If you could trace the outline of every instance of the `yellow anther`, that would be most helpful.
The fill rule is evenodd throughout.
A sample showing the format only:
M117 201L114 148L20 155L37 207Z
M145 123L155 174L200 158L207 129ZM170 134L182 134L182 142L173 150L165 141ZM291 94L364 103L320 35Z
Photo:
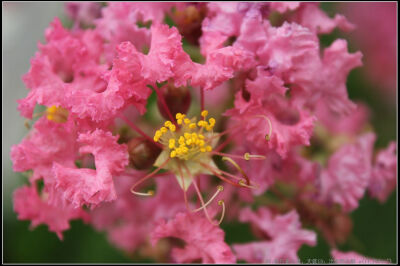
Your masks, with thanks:
M201 134L200 134L197 136L201 139L202 139L206 138Z
M196 124L201 127L205 124L205 121L201 120Z
M209 122L211 126L215 125L216 121L214 118L210 118L209 121Z
M205 148L201 148L200 151L202 152L206 152L206 149Z
M58 107L54 105L52 106L47 108L46 112L49 114L52 114L56 113L56 112L58 108Z
M176 130L176 126L172 124L169 126L169 129L172 131L170 132L175 132Z
M208 111L207 110L203 110L201 113L202 118L203 117L206 117L208 115Z
M210 152L212 149L212 147L208 145L207 147L206 145L206 151Z
M185 124L189 124L191 122L190 119L186 118L185 117L184 122Z
M205 128L207 131L211 131L213 127L209 125L206 125Z
M167 121L164 123L165 127L168 127L172 124L171 121Z
M184 133L184 137L187 139L191 138L191 134L189 133Z
M175 148L175 139L170 139L169 142L168 147L169 145L170 150L171 149Z
M182 113L177 113L176 115L176 119L183 119L185 115L181 114Z
M170 156L172 158L176 157L177 153L175 150L173 151L171 151Z
M160 133L165 133L169 130L165 127L161 127L160 131L162 132Z
M63 123L67 122L69 113L68 110L64 109L64 108L53 105L53 106L47 108L46 111L46 115L47 119L58 123Z
M185 142L185 140L183 136L180 136L179 140L178 141L179 144L184 144Z
M155 142L158 142L159 138L156 136L154 136L153 139Z
M191 145L192 143L192 139L188 139L187 141L186 139L186 145Z
M189 126L190 129L192 129L196 128L196 124L195 123L191 123Z
M177 122L180 126L182 123L182 119L177 119Z
M205 145L205 141L203 140L199 140L198 144L201 148L202 147Z

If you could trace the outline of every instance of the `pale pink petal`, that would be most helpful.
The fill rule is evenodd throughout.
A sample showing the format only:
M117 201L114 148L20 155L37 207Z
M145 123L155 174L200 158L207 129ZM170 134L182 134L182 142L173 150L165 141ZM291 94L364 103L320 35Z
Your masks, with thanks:
M300 4L300 2L296 2L295 1L291 2L271 2L270 5L271 10L276 11L277 11L280 13L284 13L289 10L294 10L298 8Z
M185 213L178 213L173 220L167 222L164 220L159 221L158 225L152 233L151 236L151 240L153 244L157 243L160 238L169 237L174 237L179 238L185 241L185 248L174 248L172 251L172 255L175 261L179 263L186 263L200 259L204 263L235 263L235 257L229 247L224 241L224 232L218 227L212 224L205 218L203 214Z
M349 53L347 47L347 42L344 40L338 39L329 47L325 49L322 61L323 66L323 70L320 77L321 77L320 84L324 99L326 103L332 111L340 113L348 113L355 110L355 104L348 98L346 84L347 77L351 70L354 68L362 65L361 59L363 55L359 51L352 54Z
M54 163L53 169L57 183L57 188L62 190L65 198L77 207L81 206L85 204L95 206L104 201L111 201L116 199L116 194L113 181L113 176L117 175L123 171L128 163L128 155L126 145L121 145L117 144L118 136L112 136L110 132L106 132L98 129L95 131L79 135L78 142L84 145L78 150L82 154L92 153L94 157L96 170L83 168L72 168L63 166L57 163Z
M37 226L40 224L44 224L48 225L50 231L54 231L61 240L63 237L62 232L70 228L69 221L73 219L83 218L86 220L88 219L87 214L81 209L76 209L71 206L66 206L52 205L48 203L45 196L39 196L35 186L27 187L29 186L23 186L15 191L13 196L14 204L14 210L18 215L18 220L32 220L31 226L32 228Z
M397 183L397 160L396 156L397 144L396 142L391 142L386 149L383 150L378 153L374 164L372 169L372 173L368 190L371 196L377 198L380 202L384 203L396 187Z
M301 225L299 216L295 210L283 215L274 215L268 208L261 208L255 213L248 208L242 210L239 220L243 222L250 222L251 225L260 232L260 236L266 239L267 241L254 242L242 245L238 244L234 245L234 249L238 254L238 259L243 259L248 262L277 263L281 262L297 263L299 260L297 253L301 246L305 244L312 246L316 245L316 234L312 231L301 229Z
M47 119L46 117L42 117L34 123L34 128L27 137L20 144L12 146L10 155L13 162L13 167L14 171L22 172L29 170L33 170L33 179L35 180L44 177L46 178L51 176L51 170L53 162L72 167L77 152L76 135L73 123L71 120L64 123L56 123Z
M115 48L122 42L129 41L140 51L149 46L151 33L150 30L144 27L140 28L137 24L138 20L137 15L131 4L134 3L126 3L110 2L107 7L102 9L102 17L96 21L96 30L107 42L105 45L105 55L107 62L112 62L116 53Z
M225 81L233 77L235 70L245 70L251 68L254 64L254 60L252 54L240 48L234 47L224 47L210 52L207 56L205 65L195 64L197 68L193 69L191 84L194 86L198 86L203 88L206 90L214 89L216 87L220 85Z
M340 204L345 212L350 212L358 207L358 201L362 198L367 187L370 181L371 172L372 168L371 163L372 158L373 144L375 140L375 135L372 133L363 134L355 143L346 144L333 154L330 158L328 162L327 168L323 170L320 179L320 192L321 200L327 203L335 203Z
M305 111L300 110L289 100L284 96L287 88L283 87L283 81L274 76L267 76L260 70L258 78L253 81L249 80L246 83L246 90L250 95L250 99L244 99L241 90L236 95L235 108L228 110L225 114L229 116L241 125L235 136L241 142L246 142L259 148L274 150L284 158L291 147L298 145L309 145L309 140L312 133L315 118ZM270 134L270 126L267 120L262 116L266 116L271 121L272 129L270 140L265 139L266 134ZM239 121L247 121L243 124Z
M362 70L365 78L372 82L371 89L375 89L379 94L383 94L386 98L387 102L394 106L397 92L397 49L398 45L397 38L397 25L396 21L397 15L397 6L395 2L386 2L381 1L377 2L364 2L340 3L337 8L342 12L353 22L357 25L357 29L350 36L355 46L361 50L365 56L363 59L365 66Z
M361 103L357 103L356 109L348 115L344 115L338 114L329 109L327 105L323 102L317 104L315 112L319 122L331 132L335 134L339 134L356 135L367 125L370 115L370 110L365 104Z
M318 7L319 3L302 3L300 7L296 11L294 15L294 21L295 21L303 26L308 28L313 32L320 34L327 34L333 31L337 27L341 30L346 32L355 29L355 25L351 23L342 15L336 14L334 18L328 18L330 17Z
M76 23L74 24L78 26L81 24L85 26L93 25L94 24L94 20L100 17L101 15L101 4L98 2L69 2L65 4L65 8L66 14Z

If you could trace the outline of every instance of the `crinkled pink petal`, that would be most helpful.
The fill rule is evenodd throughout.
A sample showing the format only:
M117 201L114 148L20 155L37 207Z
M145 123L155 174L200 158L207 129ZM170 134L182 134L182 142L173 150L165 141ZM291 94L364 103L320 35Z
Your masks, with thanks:
M320 83L321 89L326 102L331 110L340 113L348 113L355 110L355 104L348 98L346 84L346 80L349 73L354 68L362 65L361 59L363 55L359 51L352 54L348 53L347 46L347 42L344 40L338 39L329 47L325 49L322 61L323 66L323 70L320 77L321 78Z
M76 26L78 26L82 24L86 26L94 24L94 20L100 17L101 15L101 4L97 2L69 2L65 4L65 10L67 15L74 21Z
M118 56L114 61L113 69L107 74L108 84L104 91L98 92L89 89L75 90L71 90L67 96L70 102L71 110L75 113L82 117L90 117L96 121L105 120L114 116L128 104L133 104L141 113L145 113L145 107L147 103L147 99L152 91L146 86L147 84L145 80L139 76L136 76L141 67L136 56L137 51L132 44L127 41L118 46Z
M182 3L166 2L129 2L125 3L111 3L114 5L118 4L123 6L133 12L132 16L136 16L138 22L139 21L145 22L150 20L154 23L159 22L157 23L163 22L165 15L170 11L172 7L182 5Z
M238 259L239 260L243 260L247 262L248 263L274 263L273 259L272 261L273 254L270 253L270 249L271 245L269 242L265 241L258 241L260 242L255 242L243 244L236 244L232 245L232 249L233 249Z
M88 103L81 99L86 97L91 93L98 95L99 98L105 94L101 93L106 89L107 85L106 81L103 76L108 67L106 64L99 64L102 49L103 41L97 33L91 30L79 31L72 33L63 28L59 20L55 19L46 31L46 36L47 44L43 45L39 45L40 52L37 53L32 61L32 65L29 71L23 78L25 83L30 90L30 92L26 98L19 101L19 109L25 117L31 118L33 110L36 104L40 104L48 106L54 105L64 107L81 118L86 118L90 115L96 119L96 110L89 114L86 113L93 108L94 103ZM100 117L102 106L96 106ZM72 97L76 94L80 96Z
M237 121L246 121L246 123L241 123L241 127L235 135L236 138L260 148L276 150L275 151L285 158L290 148L297 145L309 145L309 140L311 136L315 119L305 111L300 110L295 106L284 96L287 88L283 87L283 81L274 76L268 76L259 71L259 77L253 81L249 80L246 83L246 89L251 95L249 100L244 99L241 90L236 95L235 108L228 110L225 114L233 119ZM265 139L266 134L270 134L270 127L268 122L263 116L269 117L273 129L269 141Z
M309 28L313 32L320 34L327 34L333 31L337 27L343 31L347 32L354 30L356 26L351 23L342 15L336 14L334 18L329 18L329 16L318 7L319 3L302 3L293 16L293 20L305 27Z
M107 62L112 62L116 53L115 48L122 42L129 41L140 51L149 46L151 33L149 29L145 28L139 28L137 24L138 20L136 11L132 7L131 3L126 3L110 2L107 7L102 8L102 17L96 21L96 30L107 42L105 45L105 55Z
M396 151L397 147L396 142L391 142L385 150L380 151L377 155L375 162L373 166L372 171L370 182L368 188L369 193L372 197L376 197L382 203L386 201L388 197L393 191L396 187L397 179L397 164Z
M14 210L18 215L18 220L32 220L31 227L35 227L40 224L44 224L48 225L50 231L54 231L61 240L63 237L62 232L70 228L69 221L73 219L83 218L86 220L88 219L87 214L81 209L76 209L71 206L53 205L48 203L45 196L39 196L35 186L27 187L29 186L23 186L15 191L13 196L14 204Z
M140 57L142 68L141 75L146 79L159 82L164 81L174 76L174 68L178 67L175 62L176 58L183 59L182 64L185 60L191 63L190 57L183 51L182 47L181 36L176 27L169 28L169 25L156 24L151 27L152 36L150 50L148 55L141 54Z
M202 214L184 213L178 213L173 220L167 222L164 220L159 221L158 225L152 233L151 236L151 241L153 244L157 243L160 238L169 237L175 237L184 240L186 244L184 248L174 248L172 251L172 255L175 261L179 263L183 263L201 259L203 263L235 263L235 257L229 247L224 241L224 231L209 222Z
M95 206L104 201L111 201L116 199L116 194L113 181L113 176L117 175L123 171L128 163L128 155L126 145L119 145L117 142L118 137L113 135L109 132L97 129L97 130L79 135L78 142L84 145L78 150L82 154L90 153L94 155L96 170L81 168L76 168L66 167L54 162L53 169L57 183L57 188L62 190L66 199L71 202L74 206L79 207L85 204Z
M73 122L70 120L65 123L56 123L47 119L46 117L42 117L34 123L34 128L27 137L20 144L11 146L11 158L13 162L13 167L14 171L22 172L29 170L33 170L33 179L35 180L42 177L46 178L52 176L51 171L53 161L72 168L77 149L76 138L76 134Z
M394 106L395 102L394 100L397 92L397 50L398 44L396 36L397 36L397 6L395 2L386 2L381 1L377 2L364 2L340 3L337 8L342 12L353 22L357 25L357 29L350 36L356 47L363 51L365 67L363 69L364 77L373 82L371 89L375 89L386 96L389 103Z
M231 36L238 36L239 34L241 22L244 15L243 13L239 12L240 2L212 2L207 5L208 10L207 17L203 20L202 25L202 35L199 40L200 44L201 54L205 56L216 49L220 49L224 46L224 42Z
M296 2L295 1L291 2L271 2L270 5L270 9L274 11L278 11L280 13L284 13L287 11L294 10L298 8L300 4L300 2Z
M381 260L376 259L367 257L364 256L352 251L348 252L342 252L338 250L334 249L332 251L331 249L331 254L335 262L335 263L340 264L387 264L391 263L389 261Z
M248 208L241 210L239 219L243 222L250 222L254 227L262 232L261 235L267 238L269 240L244 244L243 245L237 244L233 246L234 249L237 253L239 259L243 259L251 263L260 262L269 263L286 262L295 263L299 261L297 253L301 246L305 244L312 246L316 245L316 234L311 231L301 229L301 225L298 214L295 210L283 215L274 215L268 208L261 208L255 213Z
M350 212L358 207L358 201L362 198L367 187L370 181L372 167L371 165L373 146L375 139L375 135L372 133L368 133L361 136L355 143L347 144L342 147L331 156L328 162L327 168L323 170L320 179L320 196L322 201L328 203L335 203L340 204L345 212Z
M278 27L266 26L267 41L262 49L258 54L262 64L270 67L274 74L279 75L286 75L289 82L293 74L305 77L306 78L305 74L311 75L312 73L305 72L308 70L317 70L319 61L319 42L317 36L308 29L297 24L284 22L282 26Z
M322 102L317 105L315 112L319 122L331 132L335 134L345 134L353 136L357 135L366 125L369 119L370 114L370 110L366 105L361 103L357 103L356 109L348 115L344 115L338 114L330 110L325 103Z
M242 22L240 29L240 33L235 42L234 45L242 48L248 51L252 51L253 53L257 54L258 50L262 48L268 41L268 38L266 33L265 26L268 22L267 21L263 21L261 15L253 17L245 17Z
M252 54L240 48L234 47L223 47L225 48L218 49L208 54L204 65L196 64L196 67L193 71L191 83L194 86L198 86L203 88L206 90L214 89L216 87L220 85L225 81L233 77L235 70L245 70L251 68L254 64L254 60Z
M298 106L306 106L313 109L317 103L322 101L326 103L332 111L339 113L348 113L354 109L355 105L348 98L346 87L346 82L347 76L352 69L361 65L361 53L357 52L353 54L348 53L346 40L337 40L329 47L324 50L324 54L321 60L319 49L319 42L317 36L308 29L295 23L290 24L286 22L280 27L267 27L268 43L257 52L260 59L260 63L268 69L273 74L278 76L291 86L292 90L291 93Z
M18 104L18 109L24 117L31 119L32 117L33 111L37 103L39 104L51 106L52 105L61 106L65 106L64 101L63 94L65 87L64 83L57 74L52 71L51 63L46 57L42 57L39 52L35 56L31 61L31 67L28 73L23 78L25 84L30 90L29 94L23 99L17 100Z

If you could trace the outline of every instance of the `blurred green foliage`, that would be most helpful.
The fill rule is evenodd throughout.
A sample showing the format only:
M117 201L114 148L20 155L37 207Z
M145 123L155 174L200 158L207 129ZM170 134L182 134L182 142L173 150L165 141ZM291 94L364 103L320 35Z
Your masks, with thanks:
M30 221L17 221L16 214L6 212L4 216L3 225L4 263L110 263L151 262L151 260L137 256L128 256L108 242L106 234L95 231L91 226L79 221L71 221L71 229L64 232L64 240L60 241L55 234L48 231L47 226L41 225L33 230L28 230ZM354 225L353 231L347 242L338 248L343 251L355 251L370 257L380 259L389 259L395 264L396 260L397 232L397 218L396 213L397 207L397 191L395 191L384 205L366 196L360 202L360 207L351 214ZM364 102L372 109L372 124L377 134L376 148L382 148L387 146L388 142L396 139L396 122L397 114L394 106L389 105L381 98L377 88L372 88L363 77L362 68L358 68L350 73L347 83L349 95L352 100ZM226 233L226 240L227 244L238 243L244 243L258 240L252 235L249 225L236 222L223 222L222 227ZM306 262L310 259L321 259L327 263L330 259L330 248L323 238L318 233L318 244L314 247L303 245L299 252L299 256L302 262ZM322 47L328 47L336 38L343 38L348 40L351 53L357 50L349 39L349 35L336 30L332 34L322 35L320 39ZM324 3L320 6L332 17L335 13L335 3ZM155 118L153 112L148 112L144 118L154 123ZM5 198L3 204L9 205L5 208L11 210L11 198ZM150 105L155 106L156 98L154 94L150 98ZM18 174L14 174L16 179L20 176L20 183L22 186L24 178ZM193 47L185 46L186 51L190 51ZM149 108L154 111L157 108ZM200 57L195 60L200 61Z

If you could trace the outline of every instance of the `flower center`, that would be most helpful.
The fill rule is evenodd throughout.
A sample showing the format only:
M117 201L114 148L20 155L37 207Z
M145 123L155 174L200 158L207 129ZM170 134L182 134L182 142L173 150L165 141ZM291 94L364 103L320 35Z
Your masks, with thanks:
M47 119L58 123L63 123L67 122L69 113L68 110L64 109L64 108L53 105L53 106L47 108L46 111L46 115Z
M154 141L160 143L168 149L170 158L177 158L183 160L191 160L203 153L210 152L213 150L211 144L213 132L212 131L216 121L212 116L207 122L206 118L209 112L205 110L201 112L202 119L196 123L196 117L190 119L186 117L186 115L179 113L176 114L177 125L179 126L178 131L176 126L170 121L166 121L163 127L156 131L154 137Z

